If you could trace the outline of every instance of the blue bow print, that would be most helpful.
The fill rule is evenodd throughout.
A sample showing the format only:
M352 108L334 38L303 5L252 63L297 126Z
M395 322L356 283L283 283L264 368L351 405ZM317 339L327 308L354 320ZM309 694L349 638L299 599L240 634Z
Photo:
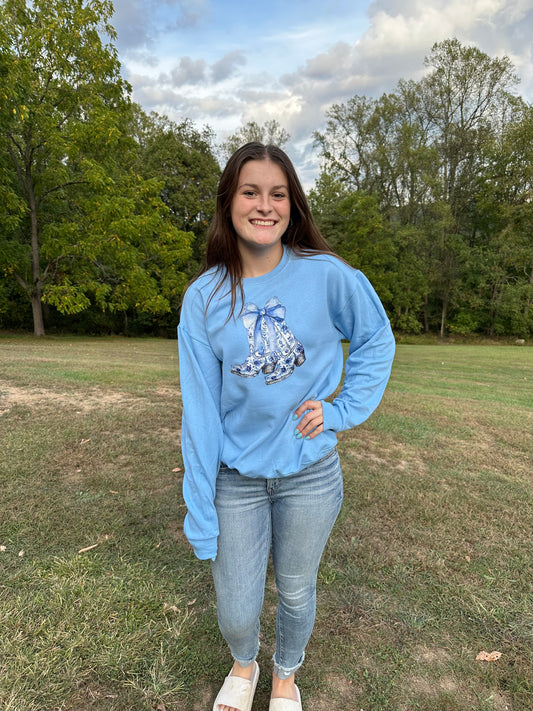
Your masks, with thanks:
M267 301L264 308L260 309L253 303L249 303L245 304L242 319L244 325L252 336L253 334L254 349L256 353L274 352L278 349L277 340L277 331L279 331L279 325L276 330L276 324L283 324L286 312L285 308L275 296Z

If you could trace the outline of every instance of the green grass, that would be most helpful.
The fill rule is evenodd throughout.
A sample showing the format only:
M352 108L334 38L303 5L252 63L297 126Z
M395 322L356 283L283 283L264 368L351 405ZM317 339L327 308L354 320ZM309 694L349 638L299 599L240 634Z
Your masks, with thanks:
M179 445L180 408L176 343L162 339L0 338L0 483L1 489L0 550L0 708L4 711L132 711L148 709L208 710L231 660L217 629L214 596L208 564L196 561L182 533L183 513ZM533 590L531 533L533 517L533 351L526 346L400 344L389 388L378 411L363 426L338 436L345 481L345 501L320 569L317 623L298 681L307 711L530 711L533 706ZM253 711L268 710L270 661L273 649L275 589L269 576L263 620L262 675ZM481 650L502 652L497 662L475 661Z

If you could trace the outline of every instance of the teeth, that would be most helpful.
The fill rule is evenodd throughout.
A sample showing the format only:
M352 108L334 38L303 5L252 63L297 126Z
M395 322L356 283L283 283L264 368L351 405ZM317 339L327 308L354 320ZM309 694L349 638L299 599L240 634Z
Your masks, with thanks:
M252 224L263 226L272 226L276 223L272 220L261 220L257 219L255 220L251 220Z

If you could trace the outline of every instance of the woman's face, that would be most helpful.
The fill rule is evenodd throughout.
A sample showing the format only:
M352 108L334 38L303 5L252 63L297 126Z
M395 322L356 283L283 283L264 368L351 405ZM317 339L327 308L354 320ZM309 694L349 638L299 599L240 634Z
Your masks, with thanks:
M237 237L240 251L252 255L279 254L281 258L282 249L281 238L289 226L291 206L288 183L285 173L280 166L268 159L263 160L251 160L245 163L240 172L237 189L231 203L231 218Z

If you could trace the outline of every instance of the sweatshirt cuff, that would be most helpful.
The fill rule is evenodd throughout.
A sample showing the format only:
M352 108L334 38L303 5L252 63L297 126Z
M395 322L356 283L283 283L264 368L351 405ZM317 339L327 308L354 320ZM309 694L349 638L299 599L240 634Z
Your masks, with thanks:
M202 540L201 542L195 543L191 543L195 554L198 559L203 560L212 560L214 561L217 555L217 537L213 537L215 538Z
M342 428L342 424L341 415L337 407L333 404L326 401L322 401L323 417L323 427L324 431L329 430L336 432L340 431Z

